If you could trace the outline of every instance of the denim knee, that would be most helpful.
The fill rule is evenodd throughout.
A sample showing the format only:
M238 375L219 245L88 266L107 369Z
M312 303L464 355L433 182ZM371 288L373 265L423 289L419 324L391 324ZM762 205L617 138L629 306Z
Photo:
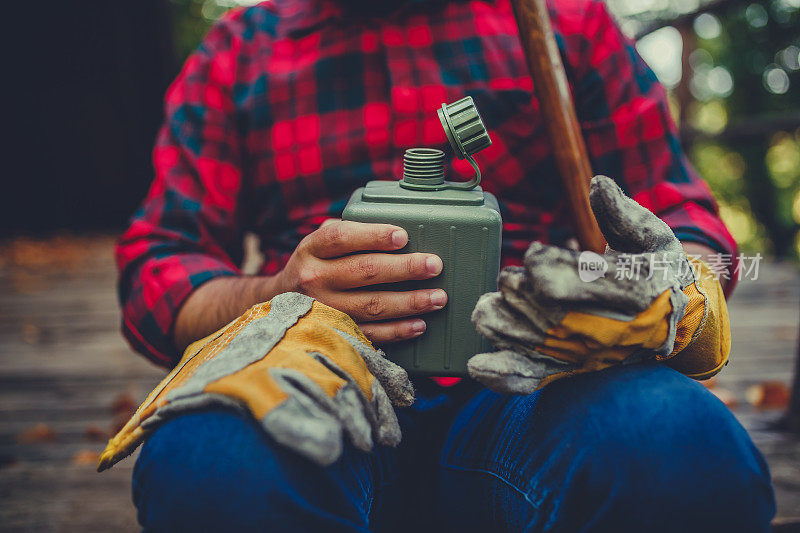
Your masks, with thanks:
M619 368L565 382L544 393L540 401L569 400L570 409L562 415L570 417L578 448L568 474L569 488L563 495L561 512L586 516L587 522L599 528L626 523L636 529L675 530L768 530L774 511L774 500L767 466L744 429L727 408L701 385L662 365L646 364Z
M282 531L310 530L359 531L367 528L371 500L372 474L369 455L349 449L345 452L341 460L327 468L323 468L277 445L252 422L234 413L220 411L183 415L164 424L146 442L136 463L133 476L133 495L140 523L146 531L219 530L259 530Z
M599 531L767 530L775 509L768 469L749 437L727 408L701 385L660 364L638 364L560 380L529 396L510 396L484 391L462 411L455 423L443 453L443 500L448 514L456 516L465 527L482 522L482 515L462 502L476 497L494 506L491 515L483 518L488 528L512 530Z

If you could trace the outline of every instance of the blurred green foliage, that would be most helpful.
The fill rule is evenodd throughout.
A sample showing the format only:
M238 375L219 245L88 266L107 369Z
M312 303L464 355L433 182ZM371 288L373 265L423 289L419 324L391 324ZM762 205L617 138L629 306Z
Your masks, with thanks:
M733 84L728 94L707 98L701 91L691 113L694 127L702 130L710 120L701 118L703 112L719 117L733 129L736 124L750 126L754 134L744 131L726 137L723 129L718 139L694 143L690 152L695 163L720 199L726 220L745 251L770 251L780 257L798 257L797 235L800 219L797 207L800 201L800 130L789 127L781 119L800 113L800 3L783 0L768 0L749 4L743 3L716 17L719 30L705 33L701 25L694 24L698 49L689 57L703 56L703 61L690 62L695 74L721 66L729 72ZM713 25L712 15L703 15Z
M181 64L198 45L214 20L203 16L203 8L206 2L202 0L168 0L173 28L173 39L176 54Z
M794 258L800 257L800 130L791 118L800 116L800 0L758 0L751 2L728 2L717 14L703 13L685 20L683 36L673 28L661 30L641 40L651 39L653 52L645 57L669 89L676 119L683 115L682 132L689 133L686 142L689 157L717 195L723 217L745 253L759 252ZM181 61L195 48L214 20L234 5L253 4L254 0L169 0L174 25L176 52ZM625 31L632 34L656 21L672 20L716 2L693 0L606 0ZM682 45L694 49L688 56L688 68L680 68ZM683 98L684 111L676 94L681 86L689 88L690 99ZM690 79L680 81L688 72Z

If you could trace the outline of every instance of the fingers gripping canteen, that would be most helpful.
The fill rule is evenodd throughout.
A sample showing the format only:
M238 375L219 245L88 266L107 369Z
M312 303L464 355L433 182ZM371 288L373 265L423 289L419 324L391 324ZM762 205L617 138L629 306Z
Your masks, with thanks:
M389 359L411 372L442 376L467 376L467 360L475 354L489 350L491 344L477 332L470 322L471 311L482 294L496 290L500 261L502 222L497 201L493 195L480 188L481 173L472 155L492 144L488 134L471 96L450 104L443 104L438 115L454 153L460 159L467 159L476 173L470 181L462 183L444 180L445 154L440 150L429 148L413 148L405 151L403 175L400 181L372 181L354 192L341 217L348 221L391 224L404 228L408 235L408 243L399 253L425 252L437 255L443 262L442 274L430 279L388 284L385 289L394 291L440 288L447 293L447 305L442 309L423 315L427 328L425 334L417 338L383 346Z

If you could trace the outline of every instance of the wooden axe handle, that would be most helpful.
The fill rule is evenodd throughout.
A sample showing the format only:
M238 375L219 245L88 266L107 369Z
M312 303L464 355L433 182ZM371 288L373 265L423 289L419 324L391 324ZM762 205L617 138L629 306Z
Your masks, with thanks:
M566 76L548 14L545 0L510 0L519 30L520 37L541 111L551 142L558 169L561 175L580 248L603 254L606 244L590 207L588 195L590 179L593 175L585 143L577 119Z

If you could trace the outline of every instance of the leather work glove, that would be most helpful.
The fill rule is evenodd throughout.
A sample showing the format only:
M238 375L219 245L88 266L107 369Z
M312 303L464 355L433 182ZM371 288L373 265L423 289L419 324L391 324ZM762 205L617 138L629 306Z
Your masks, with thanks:
M603 256L590 252L579 252L533 242L524 256L524 267L506 267L498 278L499 291L482 295L471 317L478 331L493 342L498 351L475 355L467 362L470 375L490 388L503 393L528 394L559 378L649 359L656 359L695 379L706 379L719 372L727 361L730 350L730 327L725 299L719 282L705 263L687 256L671 229L655 215L624 194L614 181L604 176L597 176L591 181L590 202L600 228L609 245Z
M384 357L382 352L375 349L349 316L302 294L284 293L267 302L254 306L227 326L188 347L178 365L151 393L120 432L112 438L100 458L98 471L106 469L134 451L143 440L164 421L186 412L215 407L225 407L248 413L279 443L322 465L332 464L341 454L343 434L347 435L356 447L365 451L371 450L374 442L395 447L400 441L401 431L392 405L407 406L414 402L414 390L405 371Z

